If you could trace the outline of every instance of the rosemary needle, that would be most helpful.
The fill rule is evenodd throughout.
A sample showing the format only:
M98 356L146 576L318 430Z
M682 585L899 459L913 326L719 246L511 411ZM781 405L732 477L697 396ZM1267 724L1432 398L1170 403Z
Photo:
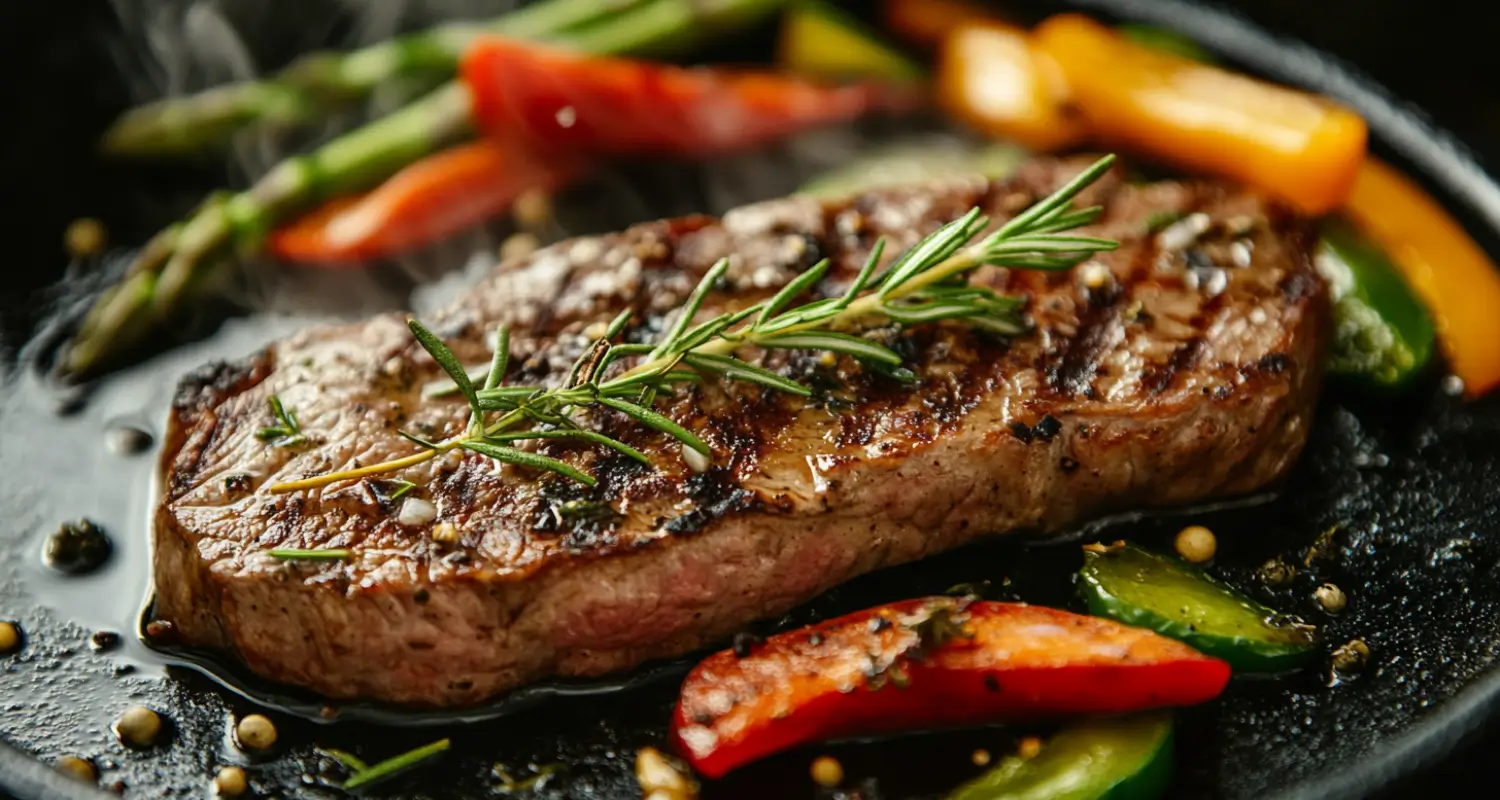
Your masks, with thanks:
M387 499L392 501L400 498L417 488L416 484L403 480L393 480L385 481L395 489L388 495Z
M373 765L368 765L353 755L339 750L327 749L322 751L339 761L351 771L351 777L344 782L341 788L345 790L351 790L391 776L429 759L449 749L451 740L445 738L382 761Z
M1117 242L1067 233L1096 220L1100 207L1073 209L1072 200L1108 170L1115 157L1107 155L1049 196L986 235L990 221L978 207L922 239L877 276L885 242L879 241L844 295L791 305L830 270L826 259L797 277L765 302L694 324L706 299L729 266L727 257L708 270L661 340L650 346L616 342L631 318L628 311L618 315L572 366L567 383L555 388L503 385L510 333L501 327L489 370L478 383L441 339L413 318L407 322L415 338L445 372L472 410L466 432L438 443L401 433L422 450L393 461L272 485L273 494L314 489L344 480L386 474L422 463L457 448L525 468L549 471L590 486L595 479L574 466L509 445L530 440L569 438L611 448L642 461L645 456L622 442L579 427L571 412L582 407L605 407L676 439L705 459L713 457L709 445L693 432L651 408L659 390L708 377L757 384L769 390L805 396L811 391L794 380L735 356L743 348L818 350L847 355L884 374L910 376L897 352L857 333L874 319L914 326L952 320L1009 336L1027 331L1021 301L964 282L961 277L984 265L1047 270L1066 270L1094 253L1116 249ZM604 373L615 361L640 359L608 380Z
M291 447L308 442L306 438L301 432L300 426L294 412L285 406L279 396L273 394L268 401L277 424L263 427L257 431L257 438L268 442L276 447Z

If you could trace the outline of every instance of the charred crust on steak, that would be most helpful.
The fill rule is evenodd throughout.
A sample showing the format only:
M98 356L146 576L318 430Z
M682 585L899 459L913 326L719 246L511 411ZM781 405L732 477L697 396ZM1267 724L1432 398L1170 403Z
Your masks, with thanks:
M1100 367L1100 359L1109 346L1120 316L1117 306L1121 293L1110 294L1107 302L1089 302L1081 316L1077 333L1066 341L1059 358L1051 358L1046 368L1049 386L1058 394L1065 398L1079 397L1094 398L1093 381Z
M753 511L763 507L764 503L755 493L743 488L731 476L729 470L716 467L688 480L688 495L696 507L678 516L666 521L662 528L666 532L675 536L697 533L716 520L732 513Z
M1050 414L1046 414L1042 418L1032 429L1034 435L1037 440L1046 443L1050 443L1062 429L1062 423L1055 417Z
M1171 357L1162 365L1153 365L1147 369L1142 381L1144 387L1152 394L1160 394L1172 386L1178 375L1192 369L1196 364L1204 349L1204 343L1202 337L1194 337L1176 347Z
M268 375L274 366L273 360L266 354L260 354L252 357L232 362L222 360L203 365L184 376L179 382L173 401L173 409L180 414L186 414L213 407L229 396L242 392L256 385Z
M1026 423L1019 421L1015 421L1010 424L1010 431L1013 436L1022 442L1028 444L1033 440L1033 430Z
M1063 429L1063 424L1059 419L1050 414L1045 414L1035 425L1029 426L1020 420L1010 423L1009 432L1018 440L1025 444L1030 444L1035 441L1050 444Z
M1265 355L1255 362L1253 366L1246 369L1245 372L1257 372L1272 375L1280 374L1291 367L1291 358L1285 353L1278 352Z

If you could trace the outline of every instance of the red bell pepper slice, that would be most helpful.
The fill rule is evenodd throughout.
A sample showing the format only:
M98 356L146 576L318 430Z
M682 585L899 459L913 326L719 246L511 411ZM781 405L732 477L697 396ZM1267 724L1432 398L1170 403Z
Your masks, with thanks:
M617 155L704 156L749 148L807 128L855 118L870 112L910 110L920 103L915 89L871 83L831 86L766 72L677 67L655 63L591 56L495 37L477 40L466 53L459 72L472 93L474 119L482 131L494 138L518 142L530 150Z
M726 650L706 658L686 677L673 720L672 737L678 749L696 771L713 779L765 756L803 744L845 736L1093 714L1110 714L1201 703L1219 695L1231 674L1227 664L1153 632L1098 618L1024 604L930 598L904 601L859 612L771 638L745 655Z
M528 154L498 141L483 140L442 151L407 166L367 194L335 199L270 233L266 244L271 253L284 260L313 264L351 266L367 260L393 256L431 243L505 212L527 189L555 190L582 173L581 160Z

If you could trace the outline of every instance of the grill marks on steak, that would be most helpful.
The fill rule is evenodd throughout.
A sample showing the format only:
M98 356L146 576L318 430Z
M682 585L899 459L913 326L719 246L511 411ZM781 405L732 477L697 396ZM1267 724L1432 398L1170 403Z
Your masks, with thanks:
M1028 299L1035 332L1008 340L955 324L870 331L903 354L921 380L911 387L819 353L772 353L761 362L814 388L808 400L740 384L707 383L660 399L659 409L695 430L714 447L714 466L697 474L682 460L680 444L610 412L588 411L583 421L652 455L651 468L595 448L549 443L540 450L595 473L595 488L457 453L402 472L439 511L434 523L404 527L379 478L278 497L265 491L273 483L411 454L398 429L438 439L461 432L468 416L463 402L422 400L421 387L441 372L411 339L399 315L304 332L247 360L187 380L175 406L162 466L168 479L156 522L156 612L190 642L236 652L258 673L332 695L440 705L470 703L542 676L599 674L713 643L756 618L777 614L850 577L1007 530L1057 531L1099 513L1251 491L1283 474L1302 447L1318 381L1328 302L1310 264L1311 228L1282 207L1222 184L1197 181L1130 186L1111 174L1079 200L1106 206L1090 234L1120 239L1122 248L1068 274L981 269L973 280ZM839 204L794 197L737 209L720 221L698 217L642 224L621 233L567 241L503 268L429 323L467 364L488 361L487 337L502 319L513 327L510 382L558 383L589 338L624 306L638 312L630 340L657 337L705 270L722 255L735 262L703 314L759 301L826 254L836 265L816 294L840 293L881 235L890 257L976 204L1002 221L1066 181L1084 163L1042 160L1002 183L974 179L872 192ZM1186 250L1163 252L1147 229L1158 214L1207 213L1216 226ZM277 449L255 438L273 393L297 413L311 446ZM349 547L349 562L281 563L265 554L275 547ZM433 541L435 524L456 526L455 546Z

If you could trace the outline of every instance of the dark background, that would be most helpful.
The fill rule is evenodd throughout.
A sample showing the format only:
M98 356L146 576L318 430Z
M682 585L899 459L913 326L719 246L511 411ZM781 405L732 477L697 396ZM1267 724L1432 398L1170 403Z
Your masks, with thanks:
M37 291L57 279L63 269L62 232L69 221L84 215L102 218L115 240L140 239L165 219L162 207L138 191L143 172L99 165L91 156L93 137L131 98L109 47L115 18L104 0L29 1L0 1L0 177L4 200L0 215L0 278L0 345L16 341L33 321ZM1353 63L1466 141L1492 173L1500 162L1500 31L1483 4L1410 0L1244 0L1231 4L1269 29L1295 36ZM325 18L311 16L299 0L266 1L267 18L300 33L253 38L258 63L267 68L293 55L311 37L340 34ZM1413 796L1419 787L1493 787L1488 760L1500 741L1498 732L1457 753L1440 773L1421 776L1392 791L1399 796ZM217 166L145 174L148 182L190 185L213 175ZM152 0L120 0L123 6L145 5Z

